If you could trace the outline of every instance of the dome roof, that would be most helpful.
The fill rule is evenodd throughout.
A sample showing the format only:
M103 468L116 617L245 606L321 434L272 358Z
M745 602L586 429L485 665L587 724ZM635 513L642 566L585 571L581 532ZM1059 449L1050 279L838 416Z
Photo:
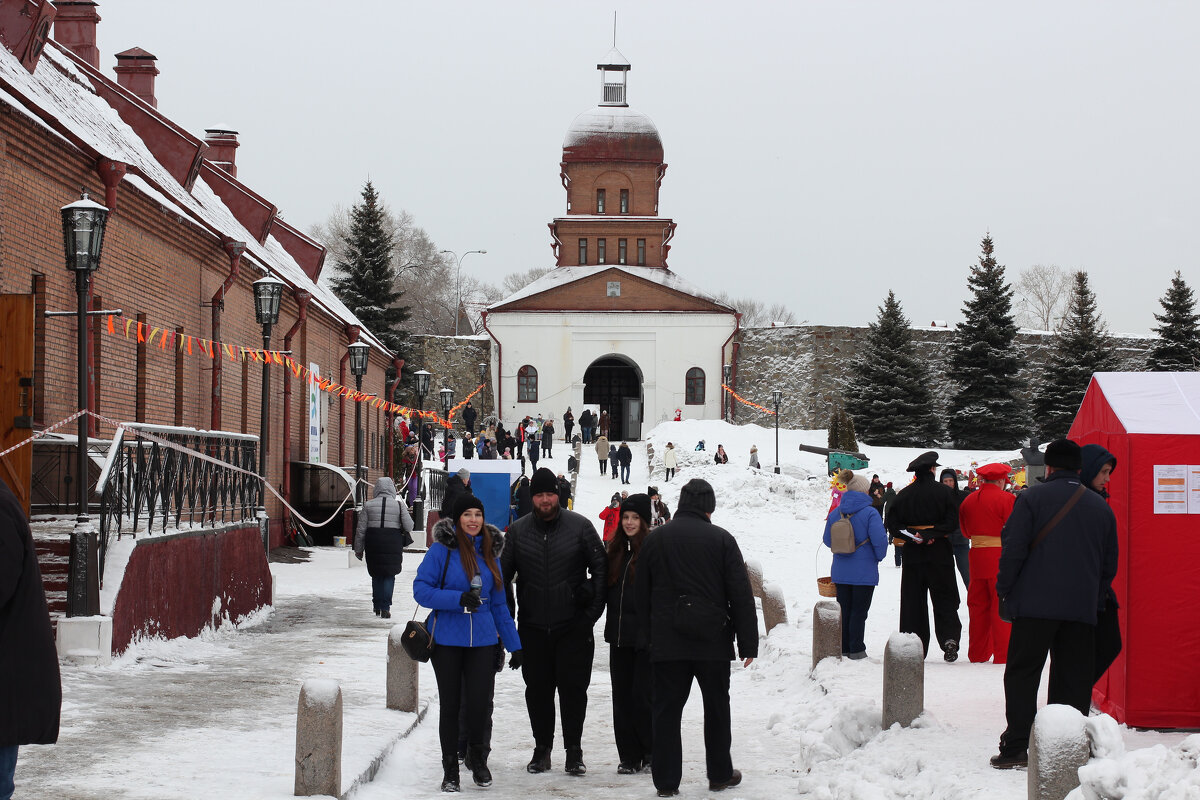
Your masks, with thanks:
M647 115L624 106L598 106L577 116L568 129L563 143L563 162L603 161L629 161L661 164L664 160L663 145L656 126Z

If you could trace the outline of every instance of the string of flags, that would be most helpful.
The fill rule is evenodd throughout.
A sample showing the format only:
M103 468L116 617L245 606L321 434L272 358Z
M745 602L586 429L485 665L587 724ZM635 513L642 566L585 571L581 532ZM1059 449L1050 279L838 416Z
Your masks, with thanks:
M734 399L747 406L754 408L771 415L775 415L775 411L747 400L741 397L728 386L722 383L721 388L730 394Z
M284 366L297 378L303 378L323 391L354 402L367 403L373 408L381 408L385 411L410 417L415 415L436 423L445 428L451 428L453 418L462 407L484 388L483 383L451 409L446 418L439 417L437 412L414 409L387 401L377 395L359 391L322 377L283 352L243 346L180 333L171 328L151 325L126 316L109 314L106 321L107 334L134 340L140 346L204 357L214 360L218 358L239 362L249 359L259 363Z

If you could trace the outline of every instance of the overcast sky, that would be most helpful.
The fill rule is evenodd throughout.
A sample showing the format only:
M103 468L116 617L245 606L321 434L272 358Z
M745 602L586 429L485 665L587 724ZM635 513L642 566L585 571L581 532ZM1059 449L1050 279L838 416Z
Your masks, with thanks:
M617 45L631 63L629 103L656 121L668 163L659 212L678 222L669 267L702 290L783 302L803 321L865 325L892 288L915 324L960 319L969 269L988 230L1011 277L1039 262L1088 270L1102 313L1115 332L1147 333L1175 269L1196 289L1200 91L1200 4L1192 2L747 2L441 2L274 0L100 0L101 65L110 72L117 52L138 45L159 57L158 108L192 132L227 124L240 132L239 178L278 205L287 221L306 229L338 204L351 205L369 176L392 208L408 210L442 248L489 251L464 260L464 271L496 284L509 272L553 265L547 221L565 214L565 194L558 177L563 136L573 118L599 101L598 63L612 45L612 10L618 11Z

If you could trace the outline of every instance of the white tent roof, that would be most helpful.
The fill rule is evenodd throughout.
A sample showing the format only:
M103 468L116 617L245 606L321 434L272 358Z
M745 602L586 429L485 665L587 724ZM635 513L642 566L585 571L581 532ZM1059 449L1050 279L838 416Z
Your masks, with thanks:
M1155 434L1200 434L1200 372L1113 372L1093 374L1109 405L1128 433Z

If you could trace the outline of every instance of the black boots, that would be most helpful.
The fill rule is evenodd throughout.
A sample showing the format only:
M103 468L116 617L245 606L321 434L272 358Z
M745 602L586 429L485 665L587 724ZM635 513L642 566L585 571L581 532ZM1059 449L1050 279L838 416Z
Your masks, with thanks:
M469 747L463 764L471 771L473 780L476 785L485 788L490 787L492 783L492 776L487 766L488 750L481 747Z
M535 746L534 752L530 762L527 766L527 772L535 774L542 773L547 771L551 768L550 747Z
M586 774L587 769L582 758L582 748L568 748L566 752L566 758L565 771L569 774L576 776L582 776Z
M441 792L460 792L459 769L458 761L456 757L442 759L444 775L441 787Z

